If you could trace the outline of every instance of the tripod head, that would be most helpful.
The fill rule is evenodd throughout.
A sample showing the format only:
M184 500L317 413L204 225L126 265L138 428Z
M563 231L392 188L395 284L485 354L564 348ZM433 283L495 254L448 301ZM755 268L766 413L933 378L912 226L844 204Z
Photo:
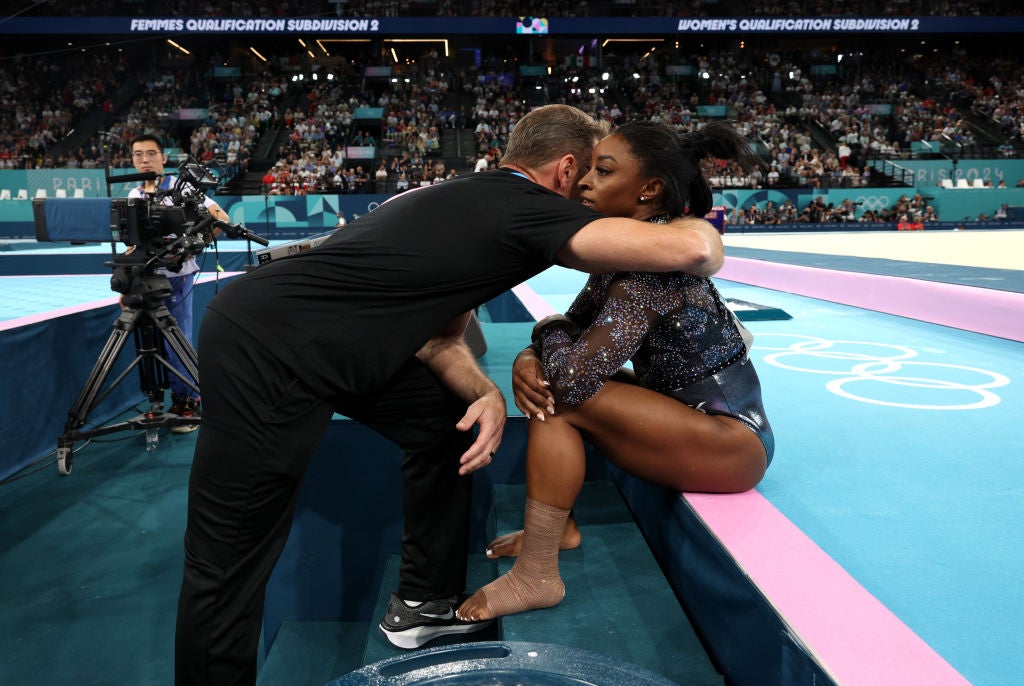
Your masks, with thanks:
M166 276L155 272L155 267L145 255L133 253L116 255L106 265L112 268L111 289L123 295L122 301L126 307L138 309L154 306L171 294L170 282Z
M138 308L152 305L171 294L170 283L165 275L156 272L160 267L173 271L178 271L183 260L189 256L201 253L206 246L205 236L215 226L225 227L226 232L233 237L244 236L266 245L265 239L248 232L244 227L215 219L207 213L206 218L188 230L185 234L171 240L158 251L150 245L151 251L136 249L124 254L116 254L105 264L112 268L111 289L124 295L123 302L128 307Z

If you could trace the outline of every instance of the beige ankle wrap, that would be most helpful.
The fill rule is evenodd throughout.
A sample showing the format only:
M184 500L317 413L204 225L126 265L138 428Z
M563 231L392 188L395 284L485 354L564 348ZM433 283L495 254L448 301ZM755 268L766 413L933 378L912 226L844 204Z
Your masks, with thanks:
M565 590L558 571L558 557L560 540L570 511L564 510L527 498L525 510L523 542L519 555L510 572L482 588L491 617L503 616L534 609L550 607L559 603L564 596Z

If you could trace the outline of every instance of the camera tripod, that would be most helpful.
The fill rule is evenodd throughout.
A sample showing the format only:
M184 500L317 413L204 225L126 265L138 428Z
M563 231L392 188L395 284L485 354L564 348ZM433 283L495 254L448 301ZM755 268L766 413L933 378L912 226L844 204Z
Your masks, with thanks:
M168 387L168 373L173 373L198 394L198 370L196 353L162 301L172 292L167 276L151 273L145 256L114 255L113 261L106 264L115 270L111 280L112 289L124 294L122 311L113 324L113 330L69 413L63 432L58 439L57 460L60 473L66 475L71 473L74 441L130 429L140 429L155 433L161 426L194 425L200 423L197 417L183 417L163 411L164 392ZM150 410L124 421L96 428L84 429L89 414L126 378L133 368L138 368L142 391L150 402ZM129 336L134 336L137 357L104 389L105 384ZM165 343L182 362L188 376L181 374L164 355Z

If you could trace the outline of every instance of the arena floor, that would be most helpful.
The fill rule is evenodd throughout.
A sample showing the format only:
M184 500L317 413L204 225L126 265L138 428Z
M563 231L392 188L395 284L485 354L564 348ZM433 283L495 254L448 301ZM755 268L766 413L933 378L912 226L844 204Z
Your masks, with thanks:
M972 230L931 232L923 231L886 233L882 232L860 233L856 232L801 234L741 234L731 227L723 238L727 247L758 249L810 254L851 256L938 264L1000 269L1024 270L1024 231L1001 230L997 231Z
M842 684L1016 684L1024 671L1017 630L1024 603L1014 575L1024 562L1018 532L1024 524L1024 440L1015 425L1024 414L1024 343L1019 328L1004 337L955 324L993 299L1010 303L999 317L1024 320L1024 231L988 231L799 235L726 235L728 262L716 282L724 297L784 310L792 319L746 322L756 337L751 355L761 377L768 414L776 433L777 455L763 482L748 497L686 495L740 565L817 657ZM528 283L556 310L564 309L583 279L565 270L547 272ZM962 297L951 325L938 323L947 313L951 291ZM796 538L814 552L803 558L789 549ZM892 311L917 298L913 316L899 316ZM801 274L800 290L794 290L780 274Z
M716 279L724 296L784 310L792 319L747 322L757 337L752 355L765 388L765 402L778 439L776 457L763 483L743 501L693 497L694 506L708 523L724 513L744 513L714 530L817 658L844 684L964 684L1016 686L1024 669L1018 630L1024 602L1017 579L1024 557L1019 541L1024 521L1024 437L1016 426L1024 414L1024 338L992 335L928 319L942 307L929 302L922 316L911 317L787 289L785 283L768 287L730 278ZM1016 303L1024 291L1024 230L946 232L726 235L727 252L740 263L810 269L822 290L853 275L885 295L880 302L897 304L923 278L933 288L958 288L983 301L992 293ZM3 552L8 585L21 589L44 568L53 572L40 583L53 592L52 612L34 592L11 594L0 606L12 620L4 634L19 650L19 664L54 667L48 650L54 634L62 636L67 682L104 652L95 646L104 634L67 622L94 617L93 612L69 612L63 590L81 585L68 579L67 559L97 562L103 569L141 569L140 562L94 555L98 546L54 526L75 503L91 506L75 488L115 489L125 475L120 460L95 460L105 470L90 481L88 469L62 480L51 469L9 485L3 511L9 526ZM1 278L0 323L14 331L75 309L114 301L102 266L93 273L70 276L6 276ZM159 558L167 593L155 595L149 615L129 597L117 623L153 623L168 611L177 576L165 560L180 554L179 538L170 534ZM564 309L586 276L556 267L527 284L553 309ZM112 659L129 674L152 674L152 665L166 659L166 627L128 665L123 653ZM178 529L183 490L175 486L163 520L147 500L145 530ZM805 538L816 552L793 570L784 545L783 526ZM111 611L110 600L89 591L76 600ZM7 372L50 375L52 360L42 360L38 369L7 367ZM779 523L753 528L751 519L770 511ZM95 530L96 511L75 519ZM187 467L184 458L169 468L178 476ZM1024 321L1024 306L1004 316ZM64 499L41 496L57 486ZM103 338L110 322L103 318L97 324ZM895 287L886 269L899 268ZM153 574L139 574L154 591ZM143 456L140 471L152 474ZM824 560L835 566L826 576Z

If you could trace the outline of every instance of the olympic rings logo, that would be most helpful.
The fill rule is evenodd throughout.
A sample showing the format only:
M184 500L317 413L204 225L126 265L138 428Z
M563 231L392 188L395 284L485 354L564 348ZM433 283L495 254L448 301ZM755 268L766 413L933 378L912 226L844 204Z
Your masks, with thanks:
M890 198L883 196L858 196L856 202L860 203L865 210L881 210L886 208L890 202Z
M754 349L772 351L763 358L767 364L787 370L836 377L826 383L827 390L847 399L884 406L934 410L970 410L991 407L1001 402L1001 397L991 390L1008 385L1011 379L994 371L959 365L916 360L919 352L910 347L861 341L831 340L817 337L785 334L759 334ZM764 343L773 339L796 339L785 347L775 347ZM909 391L905 389L926 389L928 402L911 402L905 395L921 398L921 390ZM914 370L905 375L897 374L905 370Z

